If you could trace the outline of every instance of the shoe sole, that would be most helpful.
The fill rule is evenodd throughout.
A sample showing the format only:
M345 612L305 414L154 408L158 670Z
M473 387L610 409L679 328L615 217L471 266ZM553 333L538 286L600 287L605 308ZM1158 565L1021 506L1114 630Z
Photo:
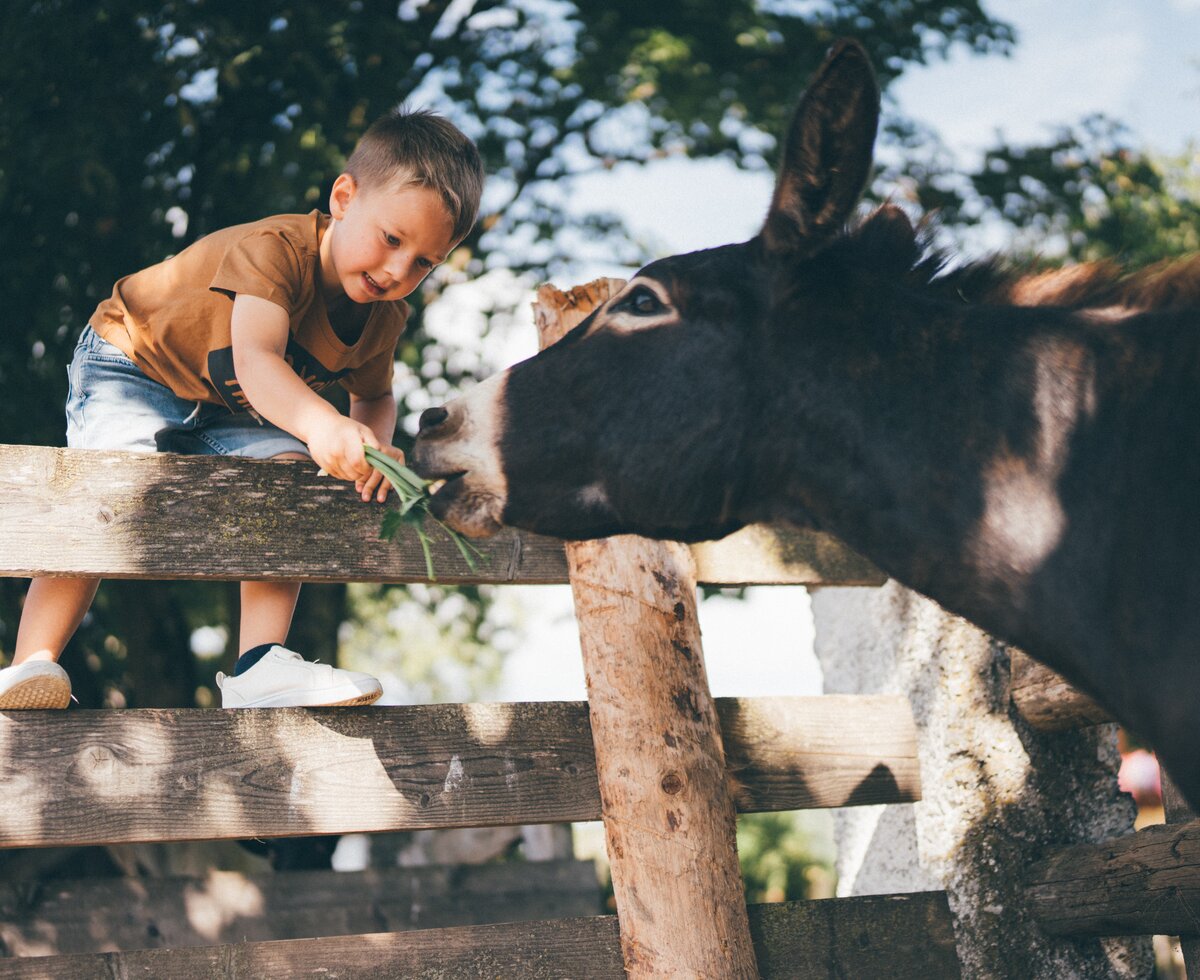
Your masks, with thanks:
M254 708L296 707L308 708L352 706L365 706L375 703L382 695L382 690L355 696L347 699L307 704L299 704L284 698L282 703L272 698L262 699L258 701L239 705L222 705L223 708L233 709Z
M355 706L363 706L372 704L378 700L382 695L382 690L368 694L365 694L352 698L340 701L331 702L321 705L314 705L314 707Z
M71 691L69 683L59 678L40 676L30 678L16 684L0 695L0 710L64 709L69 706Z

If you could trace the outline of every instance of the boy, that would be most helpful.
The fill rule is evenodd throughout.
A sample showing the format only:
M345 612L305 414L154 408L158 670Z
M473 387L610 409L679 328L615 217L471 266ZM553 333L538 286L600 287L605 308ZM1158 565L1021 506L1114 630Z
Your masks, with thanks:
M394 352L409 309L403 300L470 230L478 212L484 174L476 146L449 122L429 112L394 109L364 134L332 189L329 214L282 215L208 234L172 258L121 280L88 321L69 369L68 447L227 454L259 458L312 459L328 474L354 483L363 500L385 500L389 484L364 460L364 442L401 461L404 455L391 445L397 412L391 389ZM223 707L306 706L373 703L381 694L380 683L368 675L308 662L284 646L300 585L253 580L241 583L240 654L232 676L218 675ZM31 583L20 623L12 665L0 671L0 709L67 707L71 682L56 662L94 597L98 579L38 578ZM348 417L316 393L338 381L351 392Z

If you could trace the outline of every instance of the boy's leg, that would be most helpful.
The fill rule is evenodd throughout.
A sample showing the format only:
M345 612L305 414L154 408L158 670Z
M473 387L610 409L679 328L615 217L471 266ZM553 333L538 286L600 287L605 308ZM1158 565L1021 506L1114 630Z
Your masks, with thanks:
M84 617L93 599L100 580L93 578L75 578L41 577L32 580L26 596L16 640L13 666L31 660L57 661L66 645Z
M155 436L175 403L190 412L189 403L178 401L169 390L149 379L120 350L98 337L89 326L81 334L68 370L67 444L70 448L155 451ZM32 579L22 612L12 664L0 671L0 709L66 707L70 698L70 680L56 662L90 606L100 580L93 578L45 578Z
M284 644L290 627L300 588L300 583L267 581L243 581L240 590L241 607L239 635L239 653L244 653L262 644Z
M240 598L239 654L243 654L261 645L284 645L291 624L300 588L300 583L268 581L245 581L241 583ZM272 459L308 460L308 456L297 451L273 454Z
M284 646L300 589L300 583L253 580L241 582L241 605L239 639L239 656L233 675L218 674L217 681L225 708L360 705L372 704L383 694L379 681L369 675L308 661ZM309 460L307 453L282 448L288 442L304 448L295 438L273 427L243 426L240 420L223 418L206 428L202 438L210 445L227 454L244 455L254 458Z
M86 613L100 580L89 578L35 578L30 585L20 620L12 665L0 670L0 710L29 709L59 709L68 707L71 694L70 682L66 673L56 662Z

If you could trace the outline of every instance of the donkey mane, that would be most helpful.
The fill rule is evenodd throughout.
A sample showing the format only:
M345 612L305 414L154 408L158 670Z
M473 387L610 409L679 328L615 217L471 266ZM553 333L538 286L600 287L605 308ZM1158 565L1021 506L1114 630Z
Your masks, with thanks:
M934 226L929 219L914 225L900 208L885 203L852 228L830 249L831 257L876 275L894 275L905 284L934 294L946 301L989 306L1043 306L1077 310L1109 310L1116 312L1200 310L1200 255L1164 260L1133 271L1108 258L1049 270L1035 261L1019 263L996 255L960 265L948 249L933 246Z

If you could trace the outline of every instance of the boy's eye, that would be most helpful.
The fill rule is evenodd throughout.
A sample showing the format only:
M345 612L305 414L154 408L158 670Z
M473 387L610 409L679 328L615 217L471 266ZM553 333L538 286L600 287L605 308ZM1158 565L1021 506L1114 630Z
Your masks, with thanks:
M400 245L400 241L398 237L391 234L385 233L384 237L387 244L393 247Z

